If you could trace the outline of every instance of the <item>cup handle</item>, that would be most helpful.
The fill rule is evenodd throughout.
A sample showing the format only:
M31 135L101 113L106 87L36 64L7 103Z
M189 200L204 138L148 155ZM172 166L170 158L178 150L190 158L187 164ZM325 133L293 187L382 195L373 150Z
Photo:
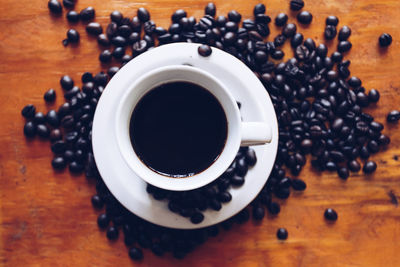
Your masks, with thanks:
M241 146L262 145L266 143L270 143L272 139L272 130L270 126L268 124L260 122L243 122L241 123L242 129Z

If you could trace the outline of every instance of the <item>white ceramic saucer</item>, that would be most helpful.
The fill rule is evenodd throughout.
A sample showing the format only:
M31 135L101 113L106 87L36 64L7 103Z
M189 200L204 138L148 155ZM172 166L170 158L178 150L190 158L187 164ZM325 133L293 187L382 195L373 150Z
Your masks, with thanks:
M278 142L278 127L275 112L270 98L264 87L252 71L239 60L224 51L214 48L211 55L205 58L198 55L197 51L199 44L183 43L174 43L155 48L135 58L123 67L109 82L98 103L94 118L92 133L92 140L94 156L100 173L105 183L113 195L129 210L138 216L153 223L166 227L186 229L192 229L206 227L224 221L244 208L255 198L266 182L271 171L276 157ZM117 104L127 88L139 77L151 70L159 67L184 64L193 66L211 73L229 89L237 101L242 102L241 113L243 121L262 121L268 123L272 129L272 143L260 146L254 146L258 160L255 166L249 170L243 186L238 188L231 188L232 201L224 205L219 212L208 210L204 212L205 217L203 222L199 224L192 224L189 219L173 213L167 208L167 201L159 201L154 199L146 191L146 183L133 172L124 161L118 147L114 128L115 124Z

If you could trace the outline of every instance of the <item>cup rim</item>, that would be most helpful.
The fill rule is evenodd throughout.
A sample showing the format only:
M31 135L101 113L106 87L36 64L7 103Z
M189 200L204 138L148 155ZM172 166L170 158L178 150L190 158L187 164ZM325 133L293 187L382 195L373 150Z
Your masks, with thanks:
M182 65L172 65L158 68L157 68L139 77L129 87L120 100L117 108L115 126L117 141L121 155L125 162L136 175L148 183L163 189L175 191L184 191L196 189L206 185L212 182L222 175L234 160L236 154L240 147L241 137L241 122L239 109L234 98L227 88L215 77L211 74L205 71L192 66ZM154 88L163 83L173 82L174 81L185 81L194 83L200 85L216 97L224 111L226 116L228 128L225 144L218 158L206 169L192 176L181 178L175 178L163 175L154 171L142 162L132 146L129 135L129 124L132 113L136 105L144 95ZM148 89L144 89L134 100L130 100L131 95L135 93L135 88L146 82L152 77L169 71L178 71L182 74L189 73L201 76L216 85L218 89L211 89L186 77L175 78L154 82ZM216 90L224 96L226 102L222 101L220 95L217 96L212 90ZM128 115L123 113L125 105L130 104ZM123 126L124 121L123 117L127 117L129 122ZM219 168L215 167L218 161ZM234 132L232 128L236 128ZM121 130L126 129L126 131Z

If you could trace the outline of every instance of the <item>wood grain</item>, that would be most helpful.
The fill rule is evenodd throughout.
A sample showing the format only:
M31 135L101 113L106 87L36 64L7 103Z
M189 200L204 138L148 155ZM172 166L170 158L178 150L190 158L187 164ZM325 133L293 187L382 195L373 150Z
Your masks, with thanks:
M115 265L166 266L400 266L400 208L391 202L390 192L400 196L400 163L393 157L400 154L400 133L398 125L385 125L384 132L392 138L391 148L372 156L379 164L377 172L373 176L353 175L346 181L342 181L334 174L314 172L307 166L300 176L309 183L305 193L295 193L286 201L282 201L282 212L276 217L269 216L259 224L249 222L211 239L182 261L168 256L159 259L146 249L144 262L132 263L121 239L110 243L96 225L97 212L91 207L90 198L96 189L83 177L72 177L68 172L56 173L50 168L51 153L48 143L38 140L26 141L22 133L24 121L20 114L21 107L31 102L44 112L57 106L43 104L43 93L50 88L55 88L58 94L57 104L62 101L59 79L62 74L70 74L77 82L84 71L98 72L102 67L97 58L100 50L95 40L86 35L83 24L68 25L64 12L62 17L50 17L45 0L0 0L0 241L0 263L4 266L111 266ZM400 95L400 28L400 2L396 0L372 0L354 1L327 0L323 1L306 1L306 9L315 14L311 27L298 26L301 32L321 43L325 17L335 13L340 19L340 26L349 25L352 29L353 48L348 57L352 62L351 72L361 78L366 89L377 88L381 93L381 101L375 106L368 109L378 121L383 121L390 110L399 109ZM106 27L110 11L119 10L131 18L142 5L149 9L153 20L159 25L167 27L173 10L183 8L199 19L207 1L184 0L132 1L100 1L78 0L76 10L92 5L96 10L96 20ZM215 0L219 14L224 14L235 8L246 18L251 17L253 6L260 1ZM269 16L274 17L280 12L289 12L287 0L264 1ZM70 26L81 32L80 46L63 47L61 42ZM378 49L377 38L383 32L390 32L395 40L388 50ZM340 219L334 224L327 224L323 218L323 212L328 206L337 210ZM289 232L289 239L282 243L275 238L277 227L286 227ZM272 24L272 37L279 31ZM336 45L335 41L329 44L330 49ZM286 44L285 51L292 56Z

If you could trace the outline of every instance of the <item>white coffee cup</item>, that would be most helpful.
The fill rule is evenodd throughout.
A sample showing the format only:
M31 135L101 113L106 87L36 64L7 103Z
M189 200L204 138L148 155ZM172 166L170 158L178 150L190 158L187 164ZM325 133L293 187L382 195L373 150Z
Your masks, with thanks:
M138 78L127 90L118 104L116 124L115 130L120 153L128 166L143 180L157 187L169 190L180 191L192 190L203 186L213 181L223 174L233 161L240 147L241 146L258 145L271 142L272 134L270 126L262 122L242 122L239 109L235 100L229 91L220 81L210 74L200 69L191 66L179 65L170 66L158 68ZM205 170L192 176L181 178L173 178L157 173L144 164L135 152L130 140L129 126L132 113L136 105L142 97L152 89L162 84L176 81L182 81L194 83L206 89L218 100L224 111L226 116L228 127L227 136L224 148L218 158Z

